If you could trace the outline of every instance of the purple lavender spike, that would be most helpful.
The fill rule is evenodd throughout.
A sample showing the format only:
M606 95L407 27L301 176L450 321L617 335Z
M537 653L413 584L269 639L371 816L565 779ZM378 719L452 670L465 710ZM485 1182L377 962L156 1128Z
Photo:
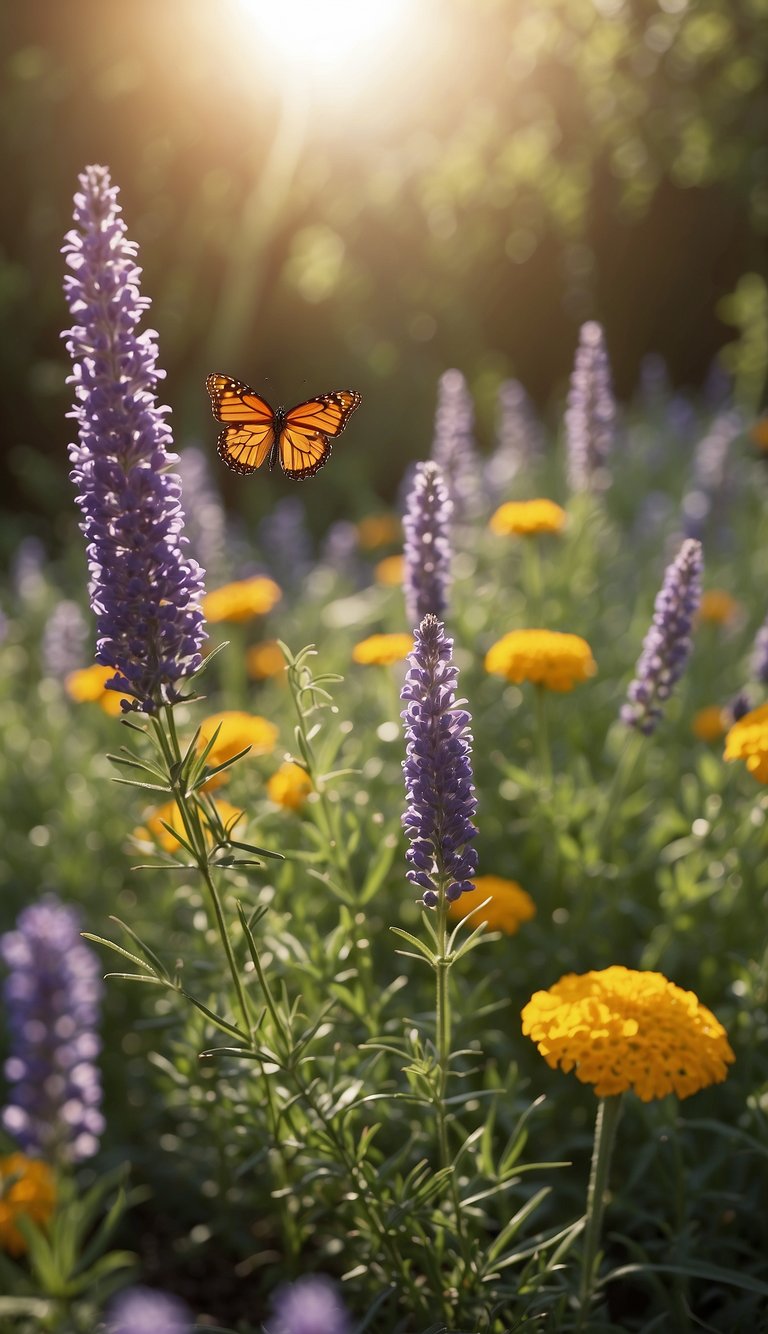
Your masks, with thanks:
M406 878L421 889L423 905L433 907L439 903L442 891L449 902L474 889L472 880L477 868L477 851L470 845L478 832L472 821L476 811L471 760L471 716L456 698L459 671L452 661L453 641L446 636L443 624L431 613L423 618L415 633L415 643L401 697L407 703L402 715L407 743L404 767L407 808L401 820L411 845L405 856L411 865Z
M227 520L220 494L212 477L207 455L194 444L181 450L178 461L178 470L182 485L186 513L185 528L191 550L205 569L210 587L218 588L231 577L230 543L227 528Z
M96 1062L101 1044L96 1031L103 989L99 963L94 951L81 939L79 914L50 895L21 912L15 929L0 936L0 955L9 970L2 990L10 1032L10 1053L4 1069L9 1086L9 1101L2 1114L3 1128L27 1151L37 1152L50 1161L77 1162L94 1155L105 1124L101 1111L101 1080Z
M259 543L272 575L282 589L300 589L313 564L312 544L306 522L306 506L300 498L293 496L280 499L259 524Z
M348 1316L334 1285L320 1274L304 1277L277 1290L274 1300L275 1321L268 1324L268 1334L349 1334L350 1326Z
M56 606L47 620L43 633L42 648L44 675L62 682L67 675L86 665L86 644L88 637L88 625L80 607L75 601L61 600Z
M662 715L662 708L684 671L691 649L691 632L693 620L701 599L702 551L700 542L688 538L683 543L674 561L667 567L662 587L656 598L653 618L643 644L643 649L636 667L636 674L628 689L627 701L621 708L621 720L645 735L652 735Z
M108 686L134 698L134 708L149 713L180 698L179 683L199 667L205 631L200 602L203 592L202 569L187 556L179 477L167 470L175 460L165 408L156 405L156 386L163 373L156 367L156 334L150 329L137 334L137 325L151 303L140 295L136 245L127 240L117 194L105 167L91 166L80 176L81 192L75 196L75 229L67 235L64 251L71 273L65 278L65 292L75 325L64 334L74 365L69 383L74 384L79 443L69 447L88 554L91 604L97 619L97 661L116 670Z
M594 321L589 321L582 326L572 374L565 417L569 483L574 491L602 491L611 483L607 463L615 442L616 428L616 406L613 393L610 367L602 326Z
M441 469L444 481L458 521L470 520L480 514L484 506L482 471L474 440L474 409L465 378L459 370L451 369L440 376L432 453L432 459Z
M489 490L498 502L506 497L511 484L518 475L526 470L544 454L544 439L542 429L530 399L523 385L518 380L508 379L500 385L498 397L499 413L498 446L485 467L485 477Z
M451 549L449 531L452 507L440 468L432 461L416 465L403 519L404 539L404 588L407 620L410 625L418 624L428 612L440 617L445 611L450 580Z

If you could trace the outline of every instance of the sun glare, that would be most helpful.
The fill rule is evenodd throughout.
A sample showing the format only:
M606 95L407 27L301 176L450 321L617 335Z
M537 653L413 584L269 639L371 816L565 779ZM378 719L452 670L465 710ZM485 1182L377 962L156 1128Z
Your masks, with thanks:
M266 44L283 67L291 66L320 81L330 78L346 79L363 67L369 70L381 54L381 46L402 33L409 9L413 9L413 0L241 0L248 19L257 29Z

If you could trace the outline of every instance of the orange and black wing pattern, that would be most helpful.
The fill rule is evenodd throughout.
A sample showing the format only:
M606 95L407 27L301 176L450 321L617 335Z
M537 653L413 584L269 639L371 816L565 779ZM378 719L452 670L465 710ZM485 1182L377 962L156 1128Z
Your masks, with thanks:
M261 466L270 457L277 438L275 413L268 403L246 384L223 374L212 374L207 377L206 385L212 404L213 416L226 427L218 436L217 447L219 456L228 467L239 474L250 474Z
M313 476L328 460L331 453L330 440L339 436L345 428L350 417L361 402L361 396L355 390L340 390L321 395L295 406L285 413L278 439L279 458L286 477L297 480Z

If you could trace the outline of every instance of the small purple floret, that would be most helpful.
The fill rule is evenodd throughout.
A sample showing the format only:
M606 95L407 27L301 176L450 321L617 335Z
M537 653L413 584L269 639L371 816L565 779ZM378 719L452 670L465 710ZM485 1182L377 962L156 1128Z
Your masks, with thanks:
M565 418L569 483L574 491L602 491L609 485L608 459L615 443L616 425L616 405L613 393L611 371L602 327L596 321L589 321L582 326L571 379Z
M275 1320L268 1324L268 1334L349 1334L350 1325L346 1310L332 1282L321 1275L303 1277L292 1284L279 1288L274 1297Z
M185 1306L175 1298L158 1291L142 1287L135 1287L120 1294L115 1300L110 1310L107 1326L108 1334L191 1334L192 1321Z
M48 1161L77 1162L93 1156L105 1125L100 1109L102 1095L100 1075L96 1062L101 1046L97 1031L103 985L96 953L81 939L79 914L50 895L21 912L15 929L0 936L0 954L8 969L2 992L10 1035L10 1053L4 1068L9 1087L9 1101L2 1113L2 1126L24 1150L43 1155Z
M474 410L471 397L465 378L458 369L450 369L440 377L433 444L431 454L433 460L440 467L456 519L460 522L477 517L484 505L482 470L475 443L474 432Z
M106 685L134 698L133 708L150 713L180 697L179 682L199 668L205 631L201 606L203 570L187 556L179 477L167 470L175 460L166 408L156 405L156 386L163 373L156 366L157 348L155 331L136 332L150 302L140 294L135 244L127 240L117 194L105 167L91 166L80 176L81 192L75 196L75 228L67 235L64 251L70 271L64 286L74 325L64 335L75 367L69 381L74 387L79 443L69 448L87 544L91 604L97 619L97 661L117 673Z
M456 697L459 671L452 661L453 641L446 636L443 624L432 614L425 616L415 633L415 643L401 695L407 706L401 715L405 724L406 758L403 764L407 806L401 821L411 844L405 856L411 865L406 878L422 891L421 901L429 908L438 905L442 891L449 902L476 888L472 880L477 868L477 853L471 843L478 831L472 821L476 811L471 760L471 716Z
M627 700L621 710L621 720L647 736L653 733L662 715L662 708L684 671L692 647L691 634L693 620L701 599L702 552L701 543L694 539L686 539L674 561L667 567L662 587L656 597L654 614L636 668L636 674L628 689Z
M451 552L449 529L452 508L440 468L432 461L416 465L403 519L404 539L404 590L408 625L417 625L429 612L441 618L446 608L450 574Z

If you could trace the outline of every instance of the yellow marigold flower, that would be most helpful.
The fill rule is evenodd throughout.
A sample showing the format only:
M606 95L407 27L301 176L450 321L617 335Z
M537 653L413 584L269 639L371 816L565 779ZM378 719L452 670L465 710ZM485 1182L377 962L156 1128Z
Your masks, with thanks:
M413 636L405 633L374 634L353 647L352 657L354 662L367 665L374 664L389 665L405 660L413 648Z
M208 621L213 623L224 622L243 622L270 611L282 595L280 587L272 580L262 575L230 583L210 592L203 599L203 612Z
M534 917L537 910L531 897L517 882L492 875L474 877L476 892L460 894L459 899L449 904L449 916L456 920L462 919L473 911L473 903L478 904L490 896L490 902L471 917L471 927L485 923L492 930L500 930L509 935L515 934L522 923Z
M105 713L114 716L121 716L123 712L121 705L122 694L112 689L107 690L104 684L115 676L115 669L95 664L87 668L80 669L68 674L65 680L65 688L70 697L77 702L97 702Z
M146 818L146 825L134 830L134 837L142 842L154 842L165 851L174 853L178 851L181 845L165 825L169 825L181 835L185 834L181 813L175 801L170 801L152 811ZM231 830L244 819L244 812L222 798L215 802L220 819L225 828ZM214 842L210 827L206 827L205 834L209 846Z
M219 727L218 735L208 755L206 763L214 768L250 746L250 756L270 753L274 749L278 736L278 728L266 718L240 711L224 711L209 716L202 722L198 748L202 750Z
M47 1164L38 1159L30 1158L19 1152L0 1158L0 1247L15 1256L21 1255L27 1248L27 1244L16 1224L21 1217L27 1217L40 1227L45 1227L51 1218L56 1202L56 1185L53 1173Z
M721 624L728 624L738 617L741 610L741 604L728 591L721 589L711 589L703 592L697 615L699 622L709 622Z
M558 533L563 528L566 518L565 511L556 503L548 499L536 499L525 501L510 501L500 506L491 517L490 526L492 532L499 535L514 535L527 536L543 533Z
M747 713L731 727L726 736L724 758L728 761L739 759L744 760L748 769L754 778L761 783L768 784L768 703Z
M556 691L570 691L576 683L584 681L595 673L597 668L589 646L584 639L574 634L556 632L544 629L522 629L510 632L490 648L485 659L485 668L489 673L498 674L513 682L530 681Z
M285 762L269 779L267 785L267 795L274 804L296 811L302 807L312 789L312 782L307 772L299 765L293 762Z
M279 676L285 671L286 661L275 639L254 644L247 651L246 659L248 672L252 679L259 680Z
M357 523L357 532L359 544L363 549L370 550L398 541L401 536L401 526L399 518L388 512L368 516Z
M768 415L758 419L751 428L749 434L752 441L760 450L768 452Z
M531 1037L550 1066L574 1071L580 1082L593 1084L599 1097L614 1096L632 1088L644 1102L674 1092L681 1099L726 1078L728 1064L735 1058L722 1025L694 994L671 983L660 973L631 970L619 965L599 971L565 975L548 990L536 992L522 1011L523 1033Z
M694 715L691 726L693 733L697 739L706 742L718 740L726 732L728 725L724 710L719 706L715 705L703 708Z
M374 578L378 584L389 587L402 586L405 562L402 553L384 558L374 568Z

